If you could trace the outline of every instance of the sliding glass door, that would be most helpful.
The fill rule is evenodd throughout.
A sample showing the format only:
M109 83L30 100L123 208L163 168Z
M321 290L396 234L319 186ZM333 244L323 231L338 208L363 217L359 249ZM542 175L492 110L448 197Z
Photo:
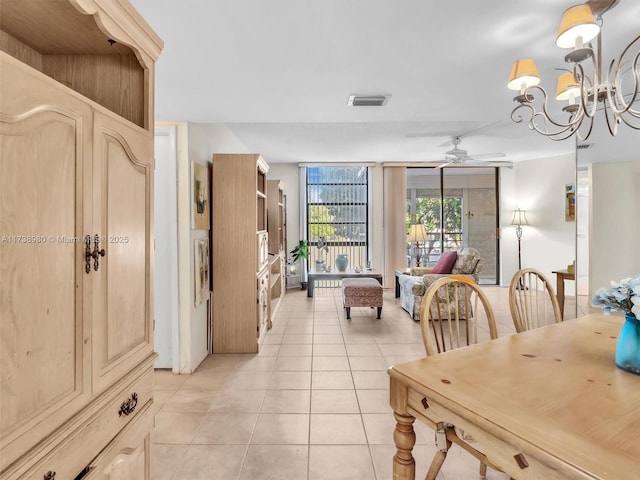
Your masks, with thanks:
M498 284L498 241L496 233L498 229L498 208L497 169L489 167L483 168L445 168L440 169L430 168L407 168L407 232L416 231L411 225L423 225L426 235L424 239L409 238L407 245L407 256L409 265L433 266L437 261L442 251L468 246L479 250L483 265L480 275L480 284Z

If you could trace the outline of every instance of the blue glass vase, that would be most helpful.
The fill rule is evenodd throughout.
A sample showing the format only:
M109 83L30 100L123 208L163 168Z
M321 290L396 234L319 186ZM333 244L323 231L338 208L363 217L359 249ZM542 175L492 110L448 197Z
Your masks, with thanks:
M625 317L625 322L620 331L617 342L615 362L618 367L626 371L636 375L640 375L640 322L634 315L628 314Z
M349 262L349 258L347 254L338 254L335 261L336 266L339 272L345 272L347 268Z

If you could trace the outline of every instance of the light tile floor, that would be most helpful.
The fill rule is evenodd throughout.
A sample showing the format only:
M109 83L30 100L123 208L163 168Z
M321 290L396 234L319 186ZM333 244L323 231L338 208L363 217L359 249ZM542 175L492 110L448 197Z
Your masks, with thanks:
M156 370L153 480L387 480L392 478L393 438L394 421L389 402L389 378L385 370L391 365L425 356L419 325L401 307L392 290L385 290L382 320L375 320L375 309L353 308L351 321L345 319L338 289L317 289L314 299L307 299L306 292L289 291L282 301L274 326L267 334L259 354L210 355L192 375L175 375L165 370ZM438 478L445 480L478 479L478 461L459 449L452 448ZM423 478L435 451L433 431L416 421L417 442L413 452L416 462L416 478ZM500 337L514 333L507 298L508 288L484 287L494 310ZM575 299L568 297L565 310L569 319L575 307ZM506 479L506 475L489 470L488 479ZM579 308L580 316L589 308Z

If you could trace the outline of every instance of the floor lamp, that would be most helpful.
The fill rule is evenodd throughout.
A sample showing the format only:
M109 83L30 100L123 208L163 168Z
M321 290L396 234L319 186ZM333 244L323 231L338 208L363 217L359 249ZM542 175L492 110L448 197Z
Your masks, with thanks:
M521 259L521 248L522 226L525 225L529 225L526 216L526 211L522 210L518 208L513 213L513 218L511 224L516 226L516 234L518 242L518 270L522 270Z
M416 266L420 268L420 260L419 243L427 241L427 235L426 230L424 225L420 223L409 226L411 227L409 232L408 239L411 242L415 242L416 254Z

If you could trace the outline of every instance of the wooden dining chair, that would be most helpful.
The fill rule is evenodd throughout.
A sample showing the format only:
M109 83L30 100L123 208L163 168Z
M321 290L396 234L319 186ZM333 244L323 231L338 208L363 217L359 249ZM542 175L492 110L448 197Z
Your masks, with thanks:
M490 340L498 337L497 328L494 314L487 297L477 284L469 278L452 275L438 280L430 286L426 292L421 307L420 319L422 335L427 355L432 356L443 352L477 343L483 339L478 336L487 329L480 326L488 327ZM454 425L439 423L430 426L435 429L438 448L424 480L435 480L445 460L451 444L456 444L472 455L480 461L480 477L485 478L487 465L499 471L474 444L474 440Z
M515 328L518 333L553 323L558 323L562 321L562 316L556 294L549 280L540 272L534 269L529 268L519 270L512 278L509 289L509 305Z

